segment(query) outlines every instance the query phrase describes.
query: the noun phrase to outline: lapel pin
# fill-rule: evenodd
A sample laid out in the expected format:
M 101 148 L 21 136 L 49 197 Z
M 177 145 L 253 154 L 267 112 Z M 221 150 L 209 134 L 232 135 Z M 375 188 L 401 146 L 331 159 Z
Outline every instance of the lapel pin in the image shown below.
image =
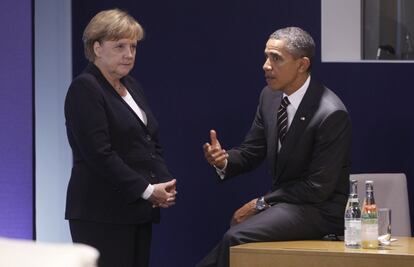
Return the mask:
M 301 121 L 305 121 L 306 119 L 306 117 L 300 117 L 300 118 Z

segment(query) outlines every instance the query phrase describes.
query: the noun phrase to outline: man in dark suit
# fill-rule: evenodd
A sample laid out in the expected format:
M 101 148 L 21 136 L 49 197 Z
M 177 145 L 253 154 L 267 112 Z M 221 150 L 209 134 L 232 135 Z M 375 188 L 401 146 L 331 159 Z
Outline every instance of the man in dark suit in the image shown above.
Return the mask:
M 222 240 L 197 266 L 217 266 L 221 267 L 229 265 L 229 247 L 243 243 L 254 242 L 308 239 L 319 239 L 330 233 L 343 235 L 343 215 L 347 197 L 350 167 L 351 125 L 347 110 L 339 98 L 330 90 L 317 82 L 310 74 L 310 69 L 315 47 L 314 41 L 308 33 L 297 27 L 288 27 L 277 31 L 270 36 L 265 49 L 266 60 L 263 67 L 268 85 L 262 91 L 254 121 L 242 144 L 226 152 L 221 146 L 213 129 L 210 133 L 211 142 L 204 145 L 205 156 L 208 162 L 215 167 L 217 172 L 223 180 L 254 169 L 267 157 L 273 179 L 271 190 L 246 204 L 233 214 L 231 229 L 227 231 Z

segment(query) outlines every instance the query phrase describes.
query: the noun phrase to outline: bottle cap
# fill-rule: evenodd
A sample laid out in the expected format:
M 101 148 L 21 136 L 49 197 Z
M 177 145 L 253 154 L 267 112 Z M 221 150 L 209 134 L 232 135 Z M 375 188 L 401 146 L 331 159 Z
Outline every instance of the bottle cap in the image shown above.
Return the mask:
M 373 192 L 373 182 L 372 180 L 368 180 L 365 182 L 366 188 L 366 192 Z

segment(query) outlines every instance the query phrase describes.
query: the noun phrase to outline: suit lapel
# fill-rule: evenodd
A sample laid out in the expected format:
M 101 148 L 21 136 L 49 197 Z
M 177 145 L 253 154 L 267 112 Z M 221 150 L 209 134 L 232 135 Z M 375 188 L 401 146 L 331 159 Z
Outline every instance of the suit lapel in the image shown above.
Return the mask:
M 126 82 L 125 86 L 126 85 L 130 94 L 139 107 L 145 112 L 147 119 L 147 123 L 146 127 L 145 124 L 140 120 L 138 116 L 137 117 L 137 118 L 142 125 L 151 133 L 153 132 L 153 125 L 154 119 L 150 110 L 145 100 L 143 95 L 141 95 L 139 91 L 135 89 L 133 85 Z M 136 116 L 135 112 L 134 113 Z
M 289 159 L 292 154 L 296 149 L 296 147 L 306 128 L 308 126 L 316 111 L 323 92 L 323 87 L 319 85 L 311 80 L 310 84 L 297 110 L 287 133 L 285 137 L 284 143 L 279 152 L 277 160 L 276 169 L 276 177 L 279 177 L 283 172 Z M 277 129 L 276 134 L 277 136 Z
M 271 120 L 269 120 L 270 126 L 269 124 L 270 129 L 274 129 L 269 134 L 268 140 L 270 149 L 269 159 L 270 157 L 272 164 L 271 166 L 272 170 L 275 170 L 278 156 L 278 150 L 279 146 L 278 137 L 277 116 L 277 112 L 279 108 L 283 94 L 281 92 L 277 91 L 274 93 L 272 93 L 272 98 L 271 102 L 275 103 L 276 104 L 272 105 L 272 109 L 270 110 Z
M 147 119 L 147 125 L 145 125 L 134 111 L 122 98 L 115 90 L 112 86 L 106 79 L 98 68 L 92 63 L 87 66 L 86 71 L 91 73 L 99 80 L 103 87 L 120 100 L 123 105 L 131 112 L 143 128 L 144 129 L 151 133 L 153 132 L 152 123 L 153 118 L 149 109 L 142 96 L 138 96 L 137 90 L 135 88 L 133 84 L 127 82 L 125 78 L 122 78 L 121 81 L 126 87 L 128 91 L 134 100 L 141 109 L 146 113 Z

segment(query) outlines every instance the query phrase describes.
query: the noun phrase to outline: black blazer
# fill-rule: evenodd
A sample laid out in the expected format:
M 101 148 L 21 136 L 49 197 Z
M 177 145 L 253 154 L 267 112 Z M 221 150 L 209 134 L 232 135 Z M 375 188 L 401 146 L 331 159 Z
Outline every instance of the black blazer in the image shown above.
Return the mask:
M 139 118 L 124 100 L 120 97 L 95 65 L 89 64 L 83 73 L 74 79 L 68 90 L 65 102 L 65 108 L 66 126 L 68 139 L 73 152 L 73 166 L 67 192 L 66 212 L 65 219 L 80 219 L 98 222 L 121 223 L 134 223 L 155 222 L 159 220 L 159 209 L 153 209 L 151 203 L 140 197 L 149 184 L 153 184 L 165 181 L 172 178 L 165 163 L 157 137 L 158 124 L 147 103 L 142 90 L 136 81 L 131 76 L 126 76 L 121 80 L 133 98 L 139 106 L 146 113 L 148 122 L 146 127 Z
M 226 177 L 231 177 L 255 169 L 266 157 L 273 178 L 272 187 L 269 193 L 265 194 L 265 200 L 271 204 L 282 202 L 301 204 L 309 204 L 317 207 L 326 214 L 342 220 L 349 187 L 351 135 L 351 122 L 347 111 L 343 103 L 332 91 L 318 83 L 312 78 L 309 86 L 300 104 L 293 120 L 285 137 L 284 144 L 278 153 L 278 144 L 277 113 L 282 97 L 282 91 L 275 92 L 266 86 L 262 91 L 255 118 L 250 130 L 241 146 L 228 151 L 229 155 Z

